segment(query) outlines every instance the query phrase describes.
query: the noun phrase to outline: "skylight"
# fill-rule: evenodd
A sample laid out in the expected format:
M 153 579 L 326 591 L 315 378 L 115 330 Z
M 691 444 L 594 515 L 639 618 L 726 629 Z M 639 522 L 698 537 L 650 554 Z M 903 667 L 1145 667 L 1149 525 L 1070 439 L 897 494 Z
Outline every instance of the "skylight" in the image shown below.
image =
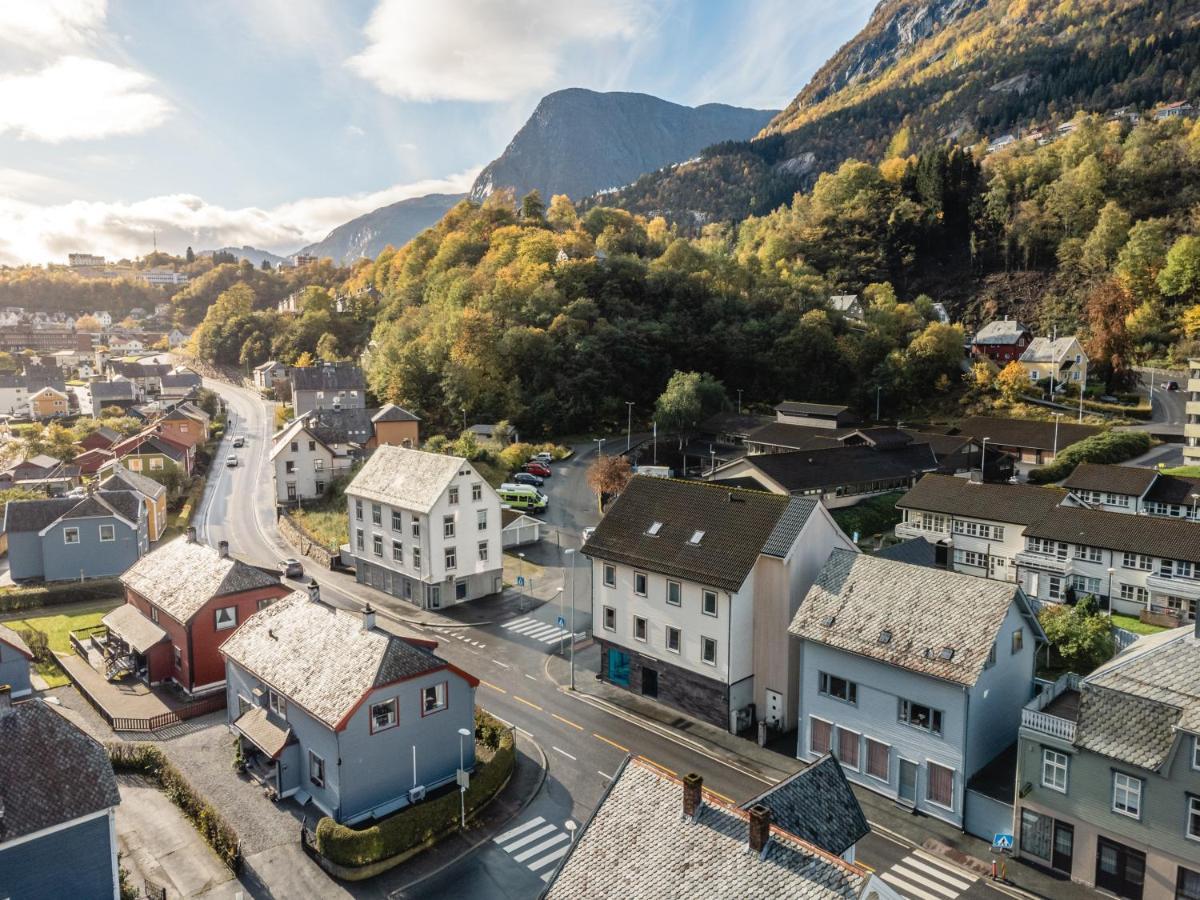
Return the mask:
M 646 533 L 651 536 L 657 536 L 664 524 L 658 521 L 654 521 L 648 529 Z
M 892 634 L 889 630 L 885 630 L 880 633 L 878 640 L 880 644 L 889 644 L 892 638 Z
M 705 533 L 703 530 L 696 530 L 690 538 L 689 543 L 693 545 L 699 545 L 704 537 Z
M 826 627 L 832 627 L 835 621 L 835 616 L 831 615 L 827 615 L 821 619 L 821 624 Z
M 955 649 L 951 647 L 943 647 L 939 653 L 939 657 L 941 660 L 948 661 L 952 659 L 955 653 Z

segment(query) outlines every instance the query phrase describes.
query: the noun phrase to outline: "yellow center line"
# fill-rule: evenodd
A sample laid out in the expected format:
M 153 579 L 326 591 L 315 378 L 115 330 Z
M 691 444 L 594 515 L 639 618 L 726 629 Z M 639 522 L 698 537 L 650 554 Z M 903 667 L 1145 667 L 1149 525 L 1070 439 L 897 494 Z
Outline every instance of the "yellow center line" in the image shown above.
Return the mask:
M 597 733 L 593 732 L 593 736 L 599 740 L 608 744 L 626 753 L 630 752 L 628 747 L 626 747 Z
M 501 693 L 507 693 L 506 690 L 491 683 L 485 680 L 480 679 L 480 684 L 487 687 L 492 689 Z
M 524 699 L 517 695 L 513 695 L 513 699 L 539 711 L 544 711 L 542 707 Z
M 677 773 L 673 770 L 646 757 L 640 757 L 645 761 L 657 768 L 668 773 L 669 774 L 677 777 Z
M 705 787 L 705 791 L 725 801 L 733 806 L 737 806 L 736 802 L 731 798 L 724 794 L 707 787 Z
M 584 730 L 583 726 L 581 726 L 557 714 L 551 713 L 552 717 L 580 731 Z

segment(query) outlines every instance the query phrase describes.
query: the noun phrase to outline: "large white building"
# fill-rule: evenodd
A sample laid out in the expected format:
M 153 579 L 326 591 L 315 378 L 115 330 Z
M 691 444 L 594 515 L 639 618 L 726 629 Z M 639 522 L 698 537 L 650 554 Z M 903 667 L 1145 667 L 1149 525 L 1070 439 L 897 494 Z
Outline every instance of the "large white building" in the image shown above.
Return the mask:
M 1185 463 L 1194 464 L 1200 463 L 1200 358 L 1190 359 L 1187 386 L 1187 397 L 1185 409 L 1184 441 L 1183 452 Z
M 350 546 L 355 562 L 357 580 L 424 608 L 437 608 L 497 593 L 502 589 L 502 547 L 500 501 L 495 491 L 466 459 L 386 445 L 377 448 L 345 490 L 350 522 Z

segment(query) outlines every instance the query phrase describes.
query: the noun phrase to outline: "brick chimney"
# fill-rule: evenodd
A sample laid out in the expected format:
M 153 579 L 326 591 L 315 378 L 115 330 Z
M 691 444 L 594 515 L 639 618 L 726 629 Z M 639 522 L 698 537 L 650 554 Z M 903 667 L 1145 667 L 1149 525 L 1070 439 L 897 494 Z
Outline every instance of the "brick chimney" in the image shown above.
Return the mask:
M 748 842 L 749 850 L 756 853 L 763 854 L 770 836 L 771 814 L 770 810 L 762 804 L 757 804 L 749 809 L 749 819 Z
M 218 541 L 218 551 L 220 558 L 228 558 L 229 554 L 229 542 L 225 540 Z
M 683 777 L 683 815 L 689 819 L 694 819 L 699 812 L 702 804 L 702 791 L 703 779 L 699 774 L 689 773 Z
M 318 583 L 315 578 L 309 581 L 307 590 L 308 590 L 309 599 L 314 602 L 319 602 L 321 598 L 320 595 L 320 588 Z
M 368 602 L 363 610 L 362 623 L 362 627 L 364 631 L 369 631 L 375 628 L 376 622 L 376 612 L 372 605 Z

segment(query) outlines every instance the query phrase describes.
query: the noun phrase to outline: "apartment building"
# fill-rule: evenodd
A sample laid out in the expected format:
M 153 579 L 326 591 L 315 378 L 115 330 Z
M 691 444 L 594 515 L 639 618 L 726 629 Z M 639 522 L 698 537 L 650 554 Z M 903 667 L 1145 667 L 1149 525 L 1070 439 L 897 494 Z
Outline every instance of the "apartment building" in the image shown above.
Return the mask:
M 1185 464 L 1200 464 L 1200 358 L 1193 358 L 1188 361 L 1187 397 L 1185 407 L 1184 442 L 1183 453 Z

